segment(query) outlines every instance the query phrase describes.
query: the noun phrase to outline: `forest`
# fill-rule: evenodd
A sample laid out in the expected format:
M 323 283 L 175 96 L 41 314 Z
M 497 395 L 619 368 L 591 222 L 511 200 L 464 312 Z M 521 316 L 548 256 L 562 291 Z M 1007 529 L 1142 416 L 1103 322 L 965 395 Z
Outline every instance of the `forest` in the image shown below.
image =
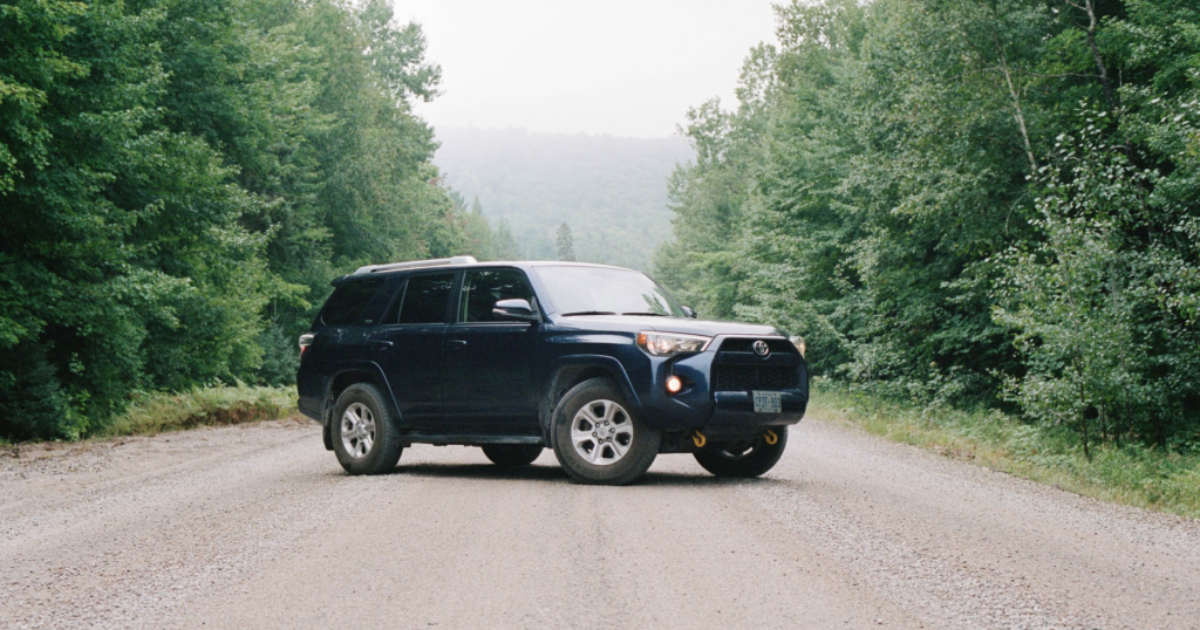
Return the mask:
M 992 409 L 1074 437 L 1082 446 L 1130 444 L 1200 453 L 1200 6 L 1189 0 L 823 0 L 778 5 L 776 41 L 748 51 L 734 104 L 701 103 L 688 112 L 681 128 L 696 157 L 676 167 L 666 186 L 673 228 L 650 265 L 658 278 L 707 318 L 764 321 L 807 339 L 812 373 L 836 383 L 925 408 Z M 665 231 L 651 210 L 637 210 L 641 235 L 596 233 L 593 218 L 622 209 L 582 204 L 571 223 L 546 208 L 495 207 L 499 219 L 530 211 L 544 226 L 491 224 L 479 202 L 451 188 L 433 161 L 438 142 L 411 106 L 438 95 L 441 68 L 427 60 L 420 26 L 397 23 L 386 0 L 6 0 L 0 4 L 0 387 L 0 439 L 74 439 L 99 433 L 142 392 L 183 392 L 218 383 L 286 385 L 295 377 L 297 342 L 338 275 L 370 262 L 473 253 L 482 259 L 532 256 L 591 259 L 606 251 L 624 265 L 642 261 Z M 664 145 L 616 177 L 649 189 L 644 176 L 676 150 Z M 606 180 L 593 182 L 598 200 L 611 192 Z
M 1032 425 L 1071 433 L 1090 458 L 1093 445 L 1131 443 L 1191 452 L 1200 449 L 1200 16 L 1195 0 L 826 0 L 778 6 L 778 45 L 758 45 L 746 57 L 732 109 L 714 100 L 696 106 L 687 115 L 686 132 L 698 153 L 696 161 L 678 168 L 669 181 L 674 233 L 656 257 L 657 276 L 707 317 L 762 320 L 807 337 L 812 372 L 864 391 L 925 406 L 980 407 L 1018 414 Z
M 441 68 L 424 61 L 425 41 L 419 26 L 395 24 L 390 3 L 380 0 L 354 4 L 335 0 L 19 0 L 0 2 L 0 203 L 5 237 L 0 246 L 0 439 L 79 438 L 102 430 L 138 392 L 182 391 L 217 383 L 287 384 L 293 380 L 297 363 L 296 335 L 307 329 L 333 278 L 363 263 L 459 254 L 491 234 L 483 220 L 457 204 L 430 161 L 435 148 L 432 130 L 410 112 L 413 101 L 436 97 Z

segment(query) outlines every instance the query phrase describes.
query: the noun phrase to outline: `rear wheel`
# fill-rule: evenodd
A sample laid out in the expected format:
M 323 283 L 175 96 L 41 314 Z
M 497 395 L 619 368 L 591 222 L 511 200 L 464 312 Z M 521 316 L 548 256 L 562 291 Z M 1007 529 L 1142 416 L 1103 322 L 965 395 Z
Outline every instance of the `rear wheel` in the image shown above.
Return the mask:
M 709 472 L 720 477 L 750 478 L 759 476 L 770 470 L 781 458 L 787 443 L 787 426 L 770 428 L 762 435 L 752 439 L 726 442 L 711 443 L 694 455 L 698 463 Z
M 349 387 L 341 393 L 335 406 L 334 425 L 330 427 L 331 438 L 337 459 L 347 473 L 352 475 L 377 474 L 388 472 L 394 469 L 400 457 L 402 450 L 398 432 L 378 389 L 371 384 L 359 383 Z
M 486 457 L 495 464 L 502 467 L 516 467 L 529 465 L 541 455 L 543 447 L 539 445 L 520 445 L 503 444 L 499 445 L 488 445 L 481 447 Z
M 594 378 L 576 385 L 563 396 L 555 411 L 551 433 L 554 452 L 562 467 L 575 482 L 590 484 L 623 485 L 635 481 L 647 471 L 657 455 L 661 441 L 661 433 L 645 425 L 630 410 L 630 406 L 616 385 L 607 378 Z

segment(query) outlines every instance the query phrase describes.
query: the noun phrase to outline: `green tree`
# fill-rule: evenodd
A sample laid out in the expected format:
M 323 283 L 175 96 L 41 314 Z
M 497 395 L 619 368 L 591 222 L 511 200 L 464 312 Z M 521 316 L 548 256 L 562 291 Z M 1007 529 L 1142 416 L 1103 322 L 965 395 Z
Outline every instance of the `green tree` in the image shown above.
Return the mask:
M 524 258 L 522 251 L 505 220 L 502 217 L 498 222 L 497 226 L 492 238 L 493 246 L 493 253 L 497 260 L 510 260 L 508 261 L 520 260 Z
M 467 246 L 463 253 L 468 253 L 480 260 L 496 260 L 493 242 L 493 234 L 487 219 L 483 212 L 482 206 L 476 196 L 472 202 L 469 209 L 462 203 L 458 204 L 458 212 L 464 221 L 464 229 Z
M 559 260 L 568 261 L 575 261 L 574 241 L 569 224 L 564 221 L 557 230 L 555 243 L 557 256 Z
M 739 83 L 739 105 L 728 112 L 712 101 L 691 111 L 685 131 L 697 150 L 697 162 L 678 168 L 670 184 L 675 236 L 655 258 L 661 278 L 707 313 L 771 322 L 808 338 L 812 369 L 865 387 L 929 403 L 1017 405 L 1033 422 L 1074 428 L 1087 444 L 1115 437 L 1182 445 L 1200 433 L 1196 338 L 1198 271 L 1197 109 L 1200 9 L 1185 1 L 881 0 L 869 4 L 829 0 L 778 7 L 778 52 L 761 45 L 749 53 Z
M 21 355 L 45 356 L 52 370 L 34 369 L 25 378 L 46 378 L 47 405 L 63 404 L 61 424 L 45 437 L 76 436 L 124 405 L 124 396 L 132 387 L 176 384 L 167 346 L 186 354 L 203 354 L 185 368 L 192 378 L 232 377 L 254 367 L 259 359 L 257 314 L 266 300 L 264 269 L 257 259 L 264 240 L 247 233 L 237 221 L 256 201 L 228 181 L 230 173 L 204 141 L 165 129 L 160 101 L 168 82 L 155 34 L 165 15 L 158 7 L 127 11 L 122 5 L 103 3 L 85 5 L 18 3 L 3 10 L 5 33 L 21 33 L 22 46 L 4 47 L 5 82 L 29 97 L 22 108 L 26 123 L 6 127 L 3 145 L 10 148 L 10 184 L 4 191 L 8 237 L 0 248 L 7 316 L 15 320 L 0 348 L 9 366 Z M 22 404 L 21 378 L 9 374 L 1 381 L 0 407 L 11 409 Z M 221 339 L 219 347 L 205 346 L 202 339 Z
M 139 0 L 127 3 L 14 0 L 0 10 L 0 189 L 7 237 L 0 249 L 0 434 L 15 437 L 77 437 L 101 426 L 138 389 L 181 389 L 220 380 L 289 381 L 297 364 L 294 340 L 328 292 L 330 277 L 357 264 L 459 251 L 466 242 L 463 223 L 431 163 L 432 131 L 411 113 L 409 99 L 433 97 L 440 69 L 423 61 L 425 42 L 418 26 L 394 24 L 388 3 L 374 0 L 358 7 L 328 0 L 297 4 L 288 0 Z

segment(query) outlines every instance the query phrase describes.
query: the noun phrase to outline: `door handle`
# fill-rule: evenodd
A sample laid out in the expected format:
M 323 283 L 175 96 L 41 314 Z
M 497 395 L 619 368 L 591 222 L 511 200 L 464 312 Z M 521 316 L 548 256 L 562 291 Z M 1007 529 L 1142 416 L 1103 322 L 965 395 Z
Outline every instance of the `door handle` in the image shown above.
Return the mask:
M 370 342 L 371 348 L 377 350 L 385 350 L 393 346 L 393 342 L 384 340 L 374 340 Z
M 468 342 L 462 339 L 451 339 L 446 341 L 446 346 L 450 349 L 461 349 L 466 347 Z

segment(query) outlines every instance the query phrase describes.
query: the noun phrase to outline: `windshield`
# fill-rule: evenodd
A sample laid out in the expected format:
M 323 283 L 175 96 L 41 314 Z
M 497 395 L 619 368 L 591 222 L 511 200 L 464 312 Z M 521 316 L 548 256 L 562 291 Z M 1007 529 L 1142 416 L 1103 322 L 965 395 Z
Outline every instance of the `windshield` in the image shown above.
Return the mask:
M 624 269 L 568 266 L 535 267 L 537 275 L 549 293 L 550 300 L 560 315 L 606 314 L 684 317 L 683 309 L 665 290 L 643 273 Z

